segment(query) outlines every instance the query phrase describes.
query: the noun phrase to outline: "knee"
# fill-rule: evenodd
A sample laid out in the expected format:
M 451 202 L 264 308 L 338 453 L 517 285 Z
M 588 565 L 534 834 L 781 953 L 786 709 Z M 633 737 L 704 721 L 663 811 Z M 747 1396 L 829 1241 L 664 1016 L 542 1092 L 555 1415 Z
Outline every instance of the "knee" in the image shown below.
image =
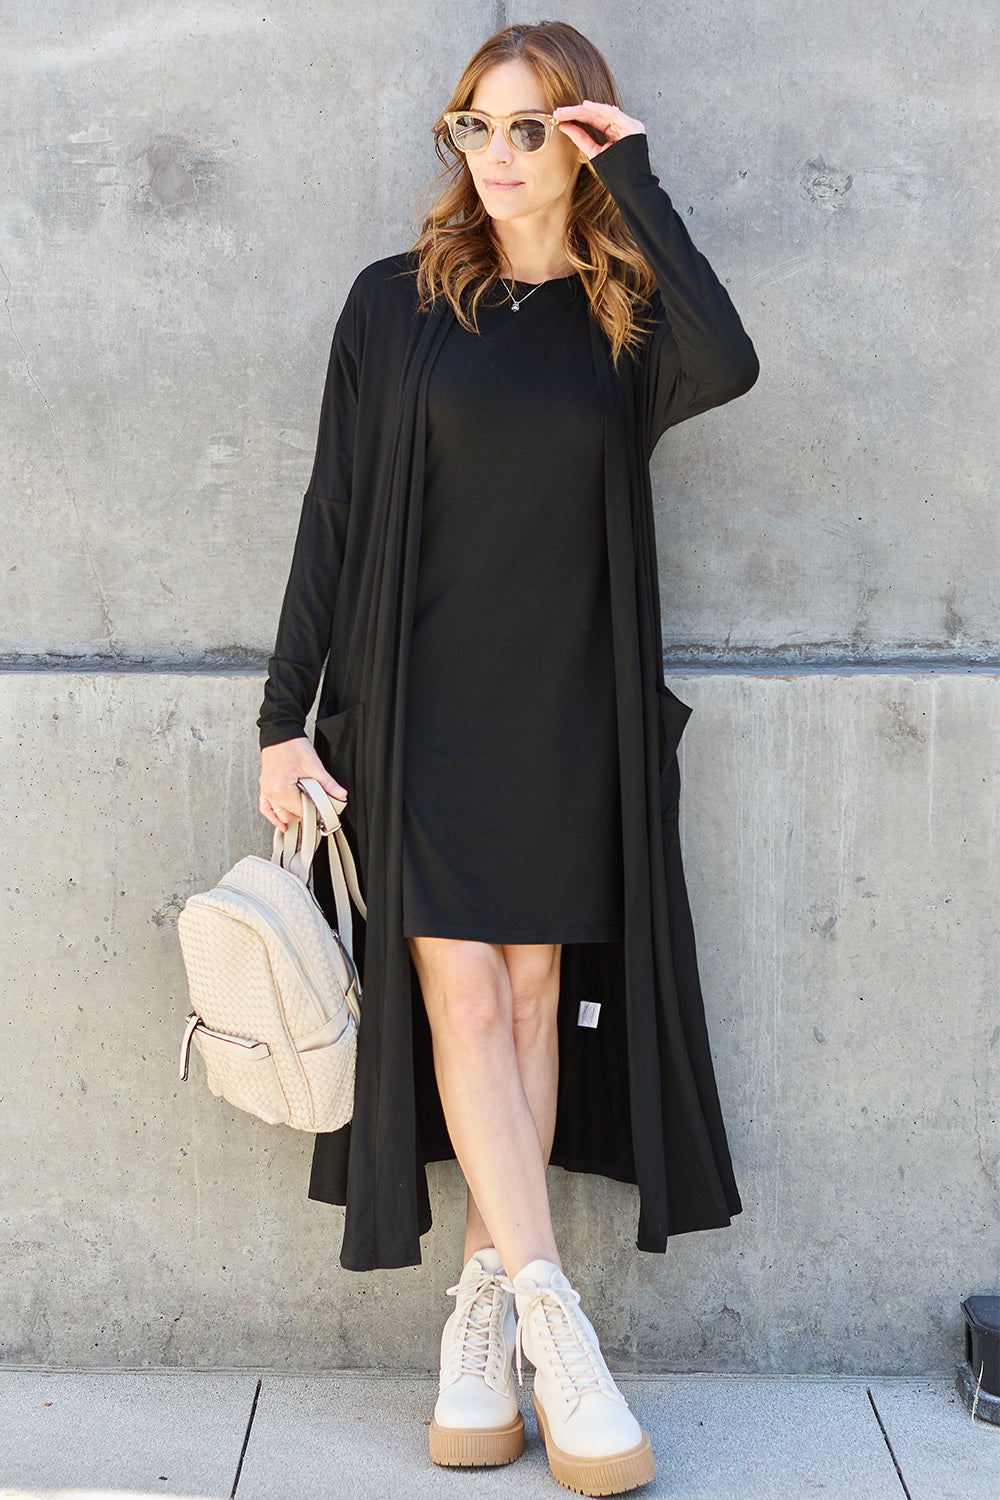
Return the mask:
M 466 983 L 453 983 L 440 995 L 435 1017 L 431 1017 L 432 1034 L 445 1035 L 451 1044 L 477 1051 L 488 1050 L 498 1039 L 509 1042 L 512 1032 L 511 1013 L 498 984 L 489 982 L 488 976 L 477 976 Z
M 558 947 L 547 946 L 534 949 L 525 949 L 509 967 L 512 998 L 512 1017 L 515 1034 L 519 1040 L 528 1040 L 555 1026 L 559 991 L 559 966 L 560 956 Z
M 437 1041 L 474 1049 L 486 1047 L 498 1036 L 511 1034 L 511 1015 L 509 993 L 505 993 L 499 960 L 486 946 L 455 942 L 453 947 L 421 950 L 415 946 L 415 961 L 433 1037 Z

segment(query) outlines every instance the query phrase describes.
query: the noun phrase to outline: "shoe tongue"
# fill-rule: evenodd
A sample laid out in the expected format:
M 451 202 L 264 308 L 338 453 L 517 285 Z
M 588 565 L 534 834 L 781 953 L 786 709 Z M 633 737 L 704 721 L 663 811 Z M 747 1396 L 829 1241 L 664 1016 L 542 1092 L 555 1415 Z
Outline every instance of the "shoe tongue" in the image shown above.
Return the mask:
M 521 1291 L 529 1291 L 536 1288 L 551 1287 L 563 1290 L 569 1288 L 569 1283 L 560 1268 L 555 1263 L 539 1259 L 527 1264 L 512 1281 L 515 1288 Z
M 477 1251 L 472 1258 L 479 1263 L 483 1270 L 491 1274 L 503 1273 L 503 1267 L 500 1255 L 493 1247 Z

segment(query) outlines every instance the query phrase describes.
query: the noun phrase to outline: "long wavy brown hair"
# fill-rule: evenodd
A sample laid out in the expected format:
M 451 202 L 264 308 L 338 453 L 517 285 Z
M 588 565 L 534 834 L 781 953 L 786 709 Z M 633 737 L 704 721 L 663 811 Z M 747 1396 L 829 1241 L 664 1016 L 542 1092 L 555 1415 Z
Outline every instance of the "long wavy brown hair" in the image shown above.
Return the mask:
M 444 186 L 425 219 L 413 249 L 418 255 L 417 284 L 421 309 L 428 312 L 439 296 L 447 299 L 463 326 L 478 332 L 477 309 L 482 296 L 500 281 L 501 250 L 491 220 L 477 192 L 463 155 L 452 146 L 443 114 L 469 108 L 479 79 L 492 68 L 507 61 L 522 61 L 536 72 L 543 86 L 548 111 L 587 99 L 620 107 L 615 81 L 603 56 L 584 36 L 566 22 L 542 22 L 532 25 L 511 25 L 488 39 L 470 59 L 434 129 L 436 153 L 444 165 Z M 565 232 L 565 258 L 581 276 L 594 316 L 609 341 L 615 366 L 623 349 L 634 355 L 641 345 L 655 279 L 627 228 L 611 196 L 587 161 L 576 180 Z

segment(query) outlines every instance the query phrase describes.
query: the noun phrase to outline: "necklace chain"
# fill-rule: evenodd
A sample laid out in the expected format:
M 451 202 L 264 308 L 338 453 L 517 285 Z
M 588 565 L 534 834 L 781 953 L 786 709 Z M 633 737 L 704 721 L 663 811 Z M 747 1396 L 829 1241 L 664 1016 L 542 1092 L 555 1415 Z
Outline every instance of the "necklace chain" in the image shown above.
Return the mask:
M 517 312 L 523 302 L 543 285 L 553 278 L 548 278 L 544 281 L 539 283 L 517 300 L 514 297 L 513 287 L 517 283 L 513 279 L 510 287 L 502 278 L 499 278 L 507 291 L 510 299 L 512 312 Z

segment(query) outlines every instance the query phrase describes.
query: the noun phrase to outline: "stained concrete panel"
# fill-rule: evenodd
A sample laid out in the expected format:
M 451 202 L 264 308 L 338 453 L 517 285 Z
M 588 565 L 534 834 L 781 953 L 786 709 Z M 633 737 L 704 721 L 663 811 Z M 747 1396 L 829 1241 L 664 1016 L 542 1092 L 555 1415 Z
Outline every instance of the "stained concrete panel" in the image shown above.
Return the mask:
M 570 19 L 607 51 L 631 112 L 647 123 L 653 163 L 693 234 L 724 277 L 759 351 L 763 374 L 748 398 L 668 434 L 654 460 L 665 644 L 675 650 L 843 652 L 862 656 L 889 646 L 995 655 L 1000 613 L 1000 539 L 996 503 L 997 401 L 995 232 L 990 219 L 997 186 L 994 92 L 998 47 L 992 6 L 973 0 L 944 16 L 913 3 L 884 10 L 853 0 L 803 8 L 772 0 L 753 7 L 680 3 L 610 12 L 595 0 L 581 0 Z
M 7 161 L 0 200 L 0 260 L 4 307 L 0 365 L 6 390 L 2 443 L 6 532 L 0 651 L 185 656 L 264 645 L 273 633 L 300 502 L 311 468 L 322 384 L 335 317 L 355 275 L 369 261 L 412 244 L 418 195 L 437 170 L 429 131 L 461 63 L 491 26 L 474 0 L 439 0 L 378 15 L 344 0 L 320 6 L 293 0 L 259 8 L 223 0 L 191 6 L 98 0 L 84 8 L 58 1 L 5 7 L 0 20 L 0 133 Z
M 672 680 L 694 712 L 682 742 L 684 842 L 711 1037 L 745 1211 L 730 1230 L 674 1239 L 665 1257 L 636 1254 L 634 1188 L 553 1170 L 551 1190 L 563 1254 L 619 1370 L 950 1373 L 962 1347 L 960 1297 L 999 1280 L 995 1246 L 997 1054 L 995 917 L 999 703 L 996 676 L 887 674 L 768 676 L 705 674 Z M 186 894 L 206 887 L 240 855 L 268 848 L 256 807 L 256 677 L 55 673 L 0 675 L 9 848 L 0 925 L 7 981 L 0 1030 L 0 1213 L 7 1273 L 0 1294 L 3 1358 L 20 1363 L 300 1368 L 432 1369 L 461 1248 L 461 1181 L 453 1163 L 430 1170 L 434 1223 L 420 1267 L 361 1276 L 338 1269 L 342 1211 L 306 1201 L 310 1137 L 261 1123 L 210 1097 L 199 1072 L 181 1086 L 174 1059 L 187 1000 L 174 923 Z
M 241 1500 L 332 1500 L 400 1493 L 415 1497 L 438 1495 L 455 1486 L 542 1500 L 554 1490 L 531 1404 L 529 1368 L 519 1394 L 525 1417 L 526 1450 L 516 1465 L 487 1473 L 455 1475 L 428 1462 L 426 1428 L 436 1389 L 435 1376 L 371 1376 L 348 1372 L 301 1377 L 265 1373 L 258 1387 L 254 1377 L 186 1372 L 6 1373 L 0 1377 L 0 1480 L 24 1500 L 151 1500 L 155 1494 L 179 1493 L 192 1500 L 229 1496 L 235 1442 L 248 1430 L 236 1491 Z M 644 1494 L 690 1500 L 750 1500 L 818 1495 L 889 1500 L 900 1493 L 900 1479 L 914 1500 L 993 1493 L 999 1436 L 996 1429 L 962 1427 L 948 1401 L 946 1383 L 834 1379 L 677 1375 L 653 1377 L 618 1376 L 624 1395 L 651 1439 L 659 1474 Z
M 419 196 L 437 170 L 428 129 L 466 58 L 513 9 L 483 0 L 445 0 L 371 13 L 353 4 L 285 0 L 259 11 L 225 0 L 189 7 L 125 0 L 7 6 L 0 21 L 5 171 L 0 202 L 0 258 L 6 314 L 0 346 L 7 389 L 1 445 L 6 523 L 0 651 L 240 662 L 270 648 L 300 500 L 308 481 L 330 334 L 351 279 L 365 262 L 411 244 Z M 668 435 L 654 459 L 666 645 L 675 651 L 995 654 L 999 552 L 991 481 L 996 448 L 992 195 L 994 6 L 973 0 L 943 15 L 929 6 L 799 5 L 786 0 L 614 8 L 578 0 L 561 11 L 607 51 L 630 110 L 648 125 L 653 162 L 697 239 L 726 279 L 762 356 L 762 381 L 745 400 Z
M 642 1495 L 697 1500 L 777 1500 L 817 1495 L 897 1500 L 900 1483 L 861 1383 L 668 1377 L 657 1379 L 623 1378 L 620 1386 L 638 1420 L 650 1436 L 659 1474 Z M 436 1392 L 436 1381 L 321 1376 L 310 1378 L 265 1378 L 238 1491 L 240 1500 L 360 1500 L 398 1490 L 417 1500 L 440 1494 L 451 1479 L 428 1461 L 426 1428 Z M 525 1421 L 525 1452 L 517 1462 L 502 1469 L 462 1475 L 463 1485 L 500 1497 L 541 1500 L 553 1494 L 553 1482 L 531 1403 L 529 1366 L 519 1398 Z
M 965 1500 L 972 1495 L 989 1495 L 1000 1483 L 1000 1428 L 972 1418 L 949 1380 L 915 1382 L 873 1381 L 872 1398 L 912 1500 Z
M 157 1372 L 79 1373 L 7 1371 L 0 1374 L 0 1481 L 4 1494 L 89 1495 L 98 1500 L 127 1493 L 132 1496 L 176 1495 L 194 1500 L 227 1500 L 232 1491 L 255 1394 L 256 1380 L 249 1376 L 186 1374 L 178 1377 Z

